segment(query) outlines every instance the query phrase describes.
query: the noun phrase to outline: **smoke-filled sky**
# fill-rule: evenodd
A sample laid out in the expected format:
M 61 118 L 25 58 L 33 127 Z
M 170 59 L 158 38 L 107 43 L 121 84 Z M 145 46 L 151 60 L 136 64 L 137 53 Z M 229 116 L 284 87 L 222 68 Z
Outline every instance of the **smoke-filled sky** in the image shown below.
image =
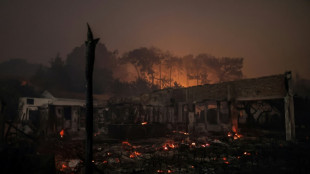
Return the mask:
M 86 39 L 86 22 L 90 23 L 95 35 L 112 51 L 117 49 L 121 53 L 144 46 L 148 47 L 153 46 L 180 56 L 191 54 L 208 53 L 217 57 L 227 56 L 232 57 L 245 57 L 244 72 L 247 77 L 253 77 L 283 73 L 287 70 L 300 73 L 303 77 L 310 78 L 310 0 L 229 0 L 225 1 L 219 0 L 210 1 L 206 0 L 90 0 L 55 0 L 51 1 L 35 0 L 0 0 L 0 20 L 1 24 L 0 31 L 0 62 L 13 58 L 24 58 L 32 62 L 46 63 L 58 53 L 64 58 L 77 46 L 83 44 Z

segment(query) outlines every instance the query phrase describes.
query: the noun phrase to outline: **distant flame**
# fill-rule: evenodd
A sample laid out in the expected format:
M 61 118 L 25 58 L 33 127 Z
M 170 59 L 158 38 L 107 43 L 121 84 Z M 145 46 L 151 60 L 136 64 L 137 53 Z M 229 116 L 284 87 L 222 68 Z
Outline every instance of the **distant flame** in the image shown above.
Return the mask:
M 235 125 L 232 126 L 232 131 L 235 133 L 237 133 L 237 129 Z
M 61 138 L 63 138 L 64 134 L 64 130 L 62 129 L 59 134 L 60 134 Z
M 142 122 L 141 125 L 145 125 L 149 123 L 148 122 Z

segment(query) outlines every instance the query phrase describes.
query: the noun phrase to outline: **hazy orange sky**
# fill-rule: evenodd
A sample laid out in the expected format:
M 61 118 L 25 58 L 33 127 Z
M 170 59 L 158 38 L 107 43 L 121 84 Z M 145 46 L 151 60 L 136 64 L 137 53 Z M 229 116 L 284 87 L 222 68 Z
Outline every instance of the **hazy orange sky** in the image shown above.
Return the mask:
M 283 73 L 287 70 L 300 73 L 303 77 L 310 78 L 310 0 L 245 0 L 241 1 L 235 0 L 225 1 L 217 0 L 211 1 L 203 0 L 199 1 L 181 0 L 90 0 L 55 0 L 51 1 L 33 0 L 0 0 L 0 19 L 1 23 L 0 32 L 0 61 L 16 58 L 24 58 L 32 62 L 46 63 L 59 52 L 64 59 L 74 47 L 82 45 L 86 39 L 86 22 L 90 23 L 95 35 L 111 50 L 118 49 L 121 53 L 144 46 L 154 46 L 164 50 L 168 50 L 177 55 L 208 53 L 218 57 L 226 56 L 233 57 L 245 57 L 244 72 L 247 77 L 253 77 Z

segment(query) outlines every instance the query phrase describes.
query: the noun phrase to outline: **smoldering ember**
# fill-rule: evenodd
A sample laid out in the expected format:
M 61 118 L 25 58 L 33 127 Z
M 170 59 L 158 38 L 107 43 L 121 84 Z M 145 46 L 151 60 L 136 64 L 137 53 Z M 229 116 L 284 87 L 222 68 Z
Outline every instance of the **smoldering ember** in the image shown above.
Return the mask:
M 164 81 L 160 81 L 160 87 L 152 91 L 129 96 L 120 95 L 100 97 L 92 94 L 92 76 L 94 65 L 95 47 L 98 40 L 94 39 L 89 27 L 87 45 L 87 66 L 86 70 L 87 78 L 87 97 L 61 98 L 45 89 L 39 96 L 23 96 L 18 99 L 15 119 L 10 119 L 6 111 L 13 107 L 5 104 L 11 102 L 8 98 L 1 100 L 1 143 L 0 156 L 1 173 L 132 173 L 265 173 L 310 173 L 310 154 L 309 137 L 310 129 L 309 110 L 309 99 L 296 94 L 293 72 L 288 71 L 277 75 L 273 75 L 256 78 L 240 78 L 212 83 L 198 84 L 198 72 L 196 85 L 185 87 L 181 85 L 171 86 L 171 69 L 170 73 L 170 85 L 162 88 Z M 21 81 L 24 87 L 28 82 Z M 152 73 L 152 80 L 156 79 Z

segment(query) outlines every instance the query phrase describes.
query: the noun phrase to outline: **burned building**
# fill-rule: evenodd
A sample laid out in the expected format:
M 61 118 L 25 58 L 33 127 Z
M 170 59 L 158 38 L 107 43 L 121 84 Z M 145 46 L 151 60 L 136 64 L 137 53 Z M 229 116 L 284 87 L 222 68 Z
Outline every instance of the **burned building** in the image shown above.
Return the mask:
M 162 124 L 167 125 L 170 129 L 182 130 L 190 132 L 218 132 L 231 130 L 235 132 L 239 132 L 244 119 L 249 125 L 251 122 L 271 124 L 279 124 L 279 129 L 283 136 L 287 140 L 294 140 L 295 136 L 294 108 L 294 104 L 292 86 L 292 76 L 290 71 L 284 74 L 233 81 L 214 84 L 209 84 L 184 88 L 175 89 L 169 88 L 142 95 L 140 97 L 124 98 L 113 98 L 109 100 L 110 115 L 111 121 L 115 124 L 139 124 L 143 123 L 154 124 Z
M 62 98 L 56 98 L 46 91 L 42 94 L 42 98 L 23 97 L 19 99 L 19 120 L 21 124 L 26 125 L 32 125 L 29 127 L 35 128 L 36 132 L 44 135 L 48 135 L 58 133 L 62 130 L 66 130 L 66 132 L 73 134 L 77 133 L 81 131 L 85 131 L 85 116 L 86 118 L 85 109 L 85 100 Z M 98 124 L 102 123 L 103 115 L 103 107 L 102 103 L 96 101 L 94 102 L 95 110 L 95 116 L 94 123 L 95 131 L 98 131 Z

